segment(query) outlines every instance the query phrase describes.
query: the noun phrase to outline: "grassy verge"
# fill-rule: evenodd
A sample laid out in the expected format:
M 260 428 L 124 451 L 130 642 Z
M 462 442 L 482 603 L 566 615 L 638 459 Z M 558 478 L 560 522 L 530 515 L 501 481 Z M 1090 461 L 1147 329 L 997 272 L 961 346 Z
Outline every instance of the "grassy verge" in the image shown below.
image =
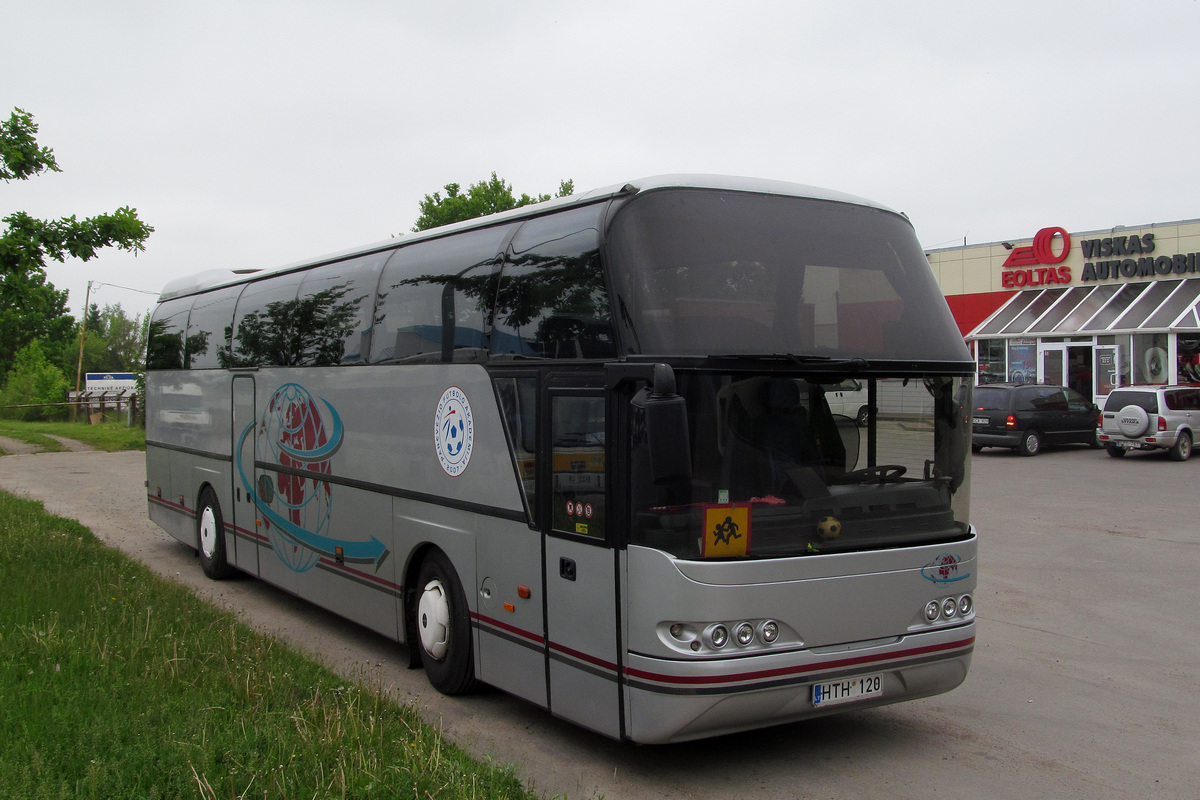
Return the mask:
M 341 678 L 249 628 L 99 541 L 79 523 L 46 514 L 40 504 L 0 492 L 0 798 L 298 797 L 311 798 L 530 798 L 510 771 L 474 761 L 444 740 L 410 711 Z
M 97 425 L 65 422 L 28 422 L 0 419 L 0 435 L 33 444 L 45 452 L 57 452 L 64 449 L 60 443 L 45 434 L 51 434 L 76 440 L 108 452 L 145 449 L 145 430 L 137 426 L 130 427 L 114 422 Z

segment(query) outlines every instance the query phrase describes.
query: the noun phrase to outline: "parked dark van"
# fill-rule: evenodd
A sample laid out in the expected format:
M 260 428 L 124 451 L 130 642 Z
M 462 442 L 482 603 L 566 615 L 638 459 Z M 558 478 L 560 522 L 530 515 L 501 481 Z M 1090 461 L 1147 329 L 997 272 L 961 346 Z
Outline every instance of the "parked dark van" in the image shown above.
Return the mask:
M 974 394 L 972 446 L 976 453 L 984 447 L 1009 447 L 1026 457 L 1036 455 L 1045 446 L 1077 443 L 1099 448 L 1097 433 L 1099 408 L 1076 391 L 1068 387 L 1040 384 L 994 383 L 975 387 Z

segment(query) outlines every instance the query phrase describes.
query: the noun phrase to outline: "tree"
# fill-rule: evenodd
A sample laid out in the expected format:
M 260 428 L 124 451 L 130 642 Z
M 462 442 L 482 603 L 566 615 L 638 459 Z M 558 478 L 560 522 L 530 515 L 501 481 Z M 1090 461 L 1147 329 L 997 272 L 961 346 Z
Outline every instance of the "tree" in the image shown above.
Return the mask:
M 440 191 L 426 196 L 419 204 L 421 213 L 412 230 L 416 232 L 552 199 L 548 193 L 533 197 L 523 193 L 519 198 L 514 197 L 511 185 L 502 180 L 493 171 L 489 180 L 481 181 L 470 186 L 466 194 L 462 194 L 460 184 L 452 183 L 443 186 L 447 196 L 442 197 Z M 562 180 L 556 197 L 564 197 L 573 194 L 573 180 Z
M 56 352 L 70 335 L 75 322 L 66 312 L 67 293 L 56 290 L 46 279 L 46 265 L 49 260 L 64 262 L 69 256 L 88 261 L 102 248 L 113 247 L 136 253 L 141 251 L 153 228 L 139 219 L 135 209 L 123 207 L 113 212 L 82 219 L 70 216 L 55 220 L 40 220 L 19 211 L 2 219 L 6 226 L 0 230 L 0 374 L 7 370 L 17 352 L 35 339 L 41 339 L 50 352 Z M 6 121 L 0 121 L 0 181 L 25 180 L 43 173 L 61 171 L 51 149 L 37 144 L 36 135 L 38 128 L 30 114 L 17 107 Z
M 69 384 L 62 371 L 51 363 L 38 340 L 33 340 L 17 354 L 3 390 L 0 394 L 0 406 L 8 406 L 38 404 L 58 404 L 66 401 Z M 64 416 L 63 406 L 46 405 L 40 407 L 14 408 L 5 413 L 12 418 L 28 420 L 46 419 Z
M 138 372 L 143 368 L 146 328 L 142 314 L 130 318 L 118 302 L 107 305 L 101 310 L 96 303 L 89 307 L 86 320 L 86 337 L 83 349 L 81 372 Z M 80 352 L 79 327 L 75 325 L 73 338 L 65 346 L 56 362 L 61 366 L 69 364 L 71 376 L 75 374 Z

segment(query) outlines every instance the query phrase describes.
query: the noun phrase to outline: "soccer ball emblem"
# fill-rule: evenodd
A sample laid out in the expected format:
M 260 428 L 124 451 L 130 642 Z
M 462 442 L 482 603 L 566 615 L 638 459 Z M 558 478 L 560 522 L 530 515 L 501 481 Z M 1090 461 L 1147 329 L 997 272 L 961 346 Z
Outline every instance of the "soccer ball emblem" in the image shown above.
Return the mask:
M 436 412 L 434 422 L 434 444 L 441 465 L 448 475 L 455 478 L 465 470 L 471 457 L 473 437 L 473 423 L 470 405 L 464 392 L 456 387 L 450 387 L 443 393 Z
M 817 535 L 823 541 L 828 541 L 837 538 L 840 534 L 842 530 L 842 524 L 835 516 L 827 515 L 820 518 L 817 524 Z
M 449 456 L 456 457 L 461 451 L 465 443 L 465 427 L 463 419 L 452 412 L 443 422 L 443 435 L 444 445 Z

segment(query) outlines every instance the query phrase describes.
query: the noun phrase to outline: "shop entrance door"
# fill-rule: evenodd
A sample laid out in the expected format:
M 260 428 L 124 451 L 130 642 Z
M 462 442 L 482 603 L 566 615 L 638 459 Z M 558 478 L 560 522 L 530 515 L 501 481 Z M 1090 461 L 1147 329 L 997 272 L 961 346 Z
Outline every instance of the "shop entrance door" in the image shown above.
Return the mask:
M 1094 348 L 1094 370 L 1093 375 L 1094 391 L 1093 400 L 1107 396 L 1120 385 L 1119 373 L 1120 357 L 1120 351 L 1118 345 L 1102 345 Z
M 1060 385 L 1070 387 L 1089 400 L 1094 399 L 1095 393 L 1093 358 L 1093 346 L 1089 344 L 1078 345 L 1059 343 L 1039 344 L 1039 368 L 1038 379 L 1039 383 Z
M 1044 384 L 1067 385 L 1067 353 L 1065 344 L 1039 344 L 1038 382 Z

